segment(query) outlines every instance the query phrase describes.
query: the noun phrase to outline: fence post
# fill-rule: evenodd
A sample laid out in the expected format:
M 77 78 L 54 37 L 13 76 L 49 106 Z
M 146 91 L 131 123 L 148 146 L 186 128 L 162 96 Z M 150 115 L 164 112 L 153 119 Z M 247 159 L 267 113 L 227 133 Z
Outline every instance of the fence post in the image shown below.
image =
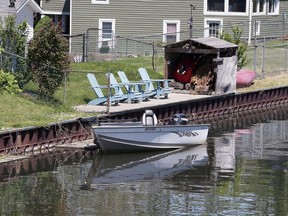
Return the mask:
M 111 92 L 110 83 L 110 69 L 107 74 L 108 84 L 107 86 L 108 90 L 107 88 L 108 92 L 107 99 L 106 114 L 107 112 L 109 115 L 111 102 L 110 99 Z
M 126 38 L 126 59 L 128 56 L 128 38 Z
M 65 69 L 64 80 L 64 104 L 66 102 L 66 98 L 67 86 L 67 72 Z
M 257 46 L 254 40 L 254 71 L 256 71 L 257 63 Z
M 256 71 L 257 63 L 257 44 L 256 29 L 256 19 L 254 22 L 254 71 Z
M 283 15 L 283 19 L 282 23 L 283 27 L 282 25 L 282 32 L 283 30 L 282 35 L 283 33 L 282 39 L 284 39 L 285 35 L 285 26 L 286 14 L 286 10 L 284 10 Z
M 115 34 L 113 32 L 112 43 L 113 57 L 114 62 L 117 58 L 117 50 L 116 52 L 117 39 L 115 38 L 117 38 Z
M 265 52 L 266 46 L 265 45 L 266 41 L 264 36 L 263 46 L 262 57 L 262 79 L 265 78 L 265 58 L 266 60 Z
M 153 40 L 152 47 L 152 65 L 154 72 L 155 70 L 155 47 L 154 42 Z
M 285 63 L 284 68 L 284 70 L 286 74 L 287 68 L 287 45 L 285 45 L 285 60 L 284 65 Z
M 82 38 L 83 45 L 82 56 L 82 62 L 85 62 L 85 55 L 86 51 L 85 53 L 86 47 L 86 35 L 87 34 L 83 33 Z

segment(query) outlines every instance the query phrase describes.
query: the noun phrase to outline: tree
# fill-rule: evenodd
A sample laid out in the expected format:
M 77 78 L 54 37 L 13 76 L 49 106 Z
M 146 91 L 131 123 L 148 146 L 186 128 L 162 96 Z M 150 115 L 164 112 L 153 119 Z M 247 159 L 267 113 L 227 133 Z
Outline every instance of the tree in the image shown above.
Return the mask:
M 1 21 L 0 28 L 0 39 L 1 37 L 0 45 L 4 50 L 1 56 L 1 60 L 0 69 L 6 72 L 12 72 L 16 79 L 21 89 L 31 78 L 30 74 L 27 68 L 26 59 L 24 58 L 27 39 L 27 23 L 25 20 L 16 27 L 15 20 L 15 16 L 10 15 L 10 16 L 5 17 L 4 24 L 2 19 Z
M 252 59 L 248 59 L 247 52 L 248 44 L 244 42 L 241 41 L 241 38 L 243 30 L 238 26 L 234 26 L 233 25 L 232 30 L 233 35 L 223 31 L 220 37 L 222 39 L 235 44 L 238 45 L 238 51 L 237 55 L 238 59 L 237 68 L 239 70 L 248 64 L 251 60 Z
M 68 42 L 62 35 L 62 30 L 60 25 L 54 25 L 53 22 L 45 22 L 41 28 L 37 31 L 33 38 L 30 42 L 28 48 L 28 55 L 29 67 L 31 71 L 33 79 L 37 84 L 40 97 L 48 99 L 51 99 L 54 93 L 60 85 L 68 71 L 70 64 L 68 50 Z

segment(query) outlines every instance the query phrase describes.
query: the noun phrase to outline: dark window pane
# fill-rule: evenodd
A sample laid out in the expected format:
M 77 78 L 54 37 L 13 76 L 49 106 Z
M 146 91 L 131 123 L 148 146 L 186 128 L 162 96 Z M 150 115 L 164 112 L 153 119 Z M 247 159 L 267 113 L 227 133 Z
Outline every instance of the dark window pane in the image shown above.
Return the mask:
M 112 22 L 103 22 L 102 25 L 102 38 L 104 38 L 108 39 L 112 38 Z
M 277 1 L 278 0 L 269 0 L 269 13 L 274 13 L 276 9 Z
M 264 12 L 264 8 L 265 0 L 260 0 L 259 5 L 259 12 Z
M 176 42 L 176 35 L 166 35 L 166 41 L 169 45 L 169 43 L 173 43 Z
M 254 0 L 253 3 L 253 12 L 256 13 L 257 11 L 258 0 Z
M 246 0 L 229 0 L 229 7 L 228 11 L 231 12 L 246 12 Z
M 224 12 L 224 0 L 208 0 L 208 11 L 211 12 Z

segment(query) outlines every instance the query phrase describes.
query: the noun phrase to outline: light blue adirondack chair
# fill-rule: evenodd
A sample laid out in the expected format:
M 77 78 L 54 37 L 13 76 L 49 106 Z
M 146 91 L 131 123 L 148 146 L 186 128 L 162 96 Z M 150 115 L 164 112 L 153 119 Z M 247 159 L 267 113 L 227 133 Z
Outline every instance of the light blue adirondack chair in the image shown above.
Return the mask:
M 108 79 L 110 74 L 110 82 L 111 86 L 115 88 L 115 91 L 118 91 L 118 93 L 120 97 L 120 102 L 123 102 L 127 100 L 128 103 L 135 102 L 142 102 L 142 94 L 139 92 L 133 92 L 130 87 L 129 89 L 131 89 L 126 92 L 128 93 L 124 93 L 121 88 L 121 86 L 130 85 L 127 83 L 118 83 L 118 82 L 115 77 L 113 73 L 107 73 L 107 75 Z
M 107 88 L 107 86 L 100 86 L 94 74 L 90 73 L 88 73 L 87 76 L 88 79 L 91 85 L 91 86 L 95 93 L 97 97 L 97 98 L 92 100 L 87 104 L 92 105 L 102 105 L 106 103 L 107 103 L 109 98 L 106 96 L 104 96 L 104 95 L 101 88 Z M 119 101 L 120 97 L 117 95 L 114 95 L 110 96 L 110 103 L 113 104 L 117 105 Z
M 149 97 L 153 97 L 157 94 L 152 92 L 149 89 L 149 85 L 143 82 L 141 82 L 129 81 L 129 80 L 126 75 L 125 72 L 121 71 L 118 71 L 117 73 L 121 81 L 121 82 L 125 84 L 124 86 L 125 86 L 127 92 L 140 92 L 142 95 L 143 100 L 148 100 Z M 145 85 L 144 89 L 143 86 L 143 85 Z
M 168 98 L 168 94 L 172 93 L 171 92 L 171 90 L 169 87 L 168 82 L 173 80 L 167 79 L 150 79 L 149 75 L 146 69 L 144 68 L 139 68 L 138 71 L 141 77 L 142 81 L 146 82 L 149 86 L 149 90 L 156 95 L 157 99 L 161 98 L 159 97 L 161 96 L 165 96 L 163 97 Z M 154 87 L 153 83 L 156 83 L 156 87 Z

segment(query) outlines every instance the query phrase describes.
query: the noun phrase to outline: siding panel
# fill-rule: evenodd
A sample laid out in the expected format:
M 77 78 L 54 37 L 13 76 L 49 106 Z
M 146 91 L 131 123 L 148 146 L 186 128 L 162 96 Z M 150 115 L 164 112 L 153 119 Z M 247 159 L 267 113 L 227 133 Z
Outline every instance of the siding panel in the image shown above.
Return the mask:
M 69 13 L 70 11 L 70 0 L 52 0 L 48 1 L 42 0 L 42 8 L 44 11 L 48 11 L 60 13 L 64 12 Z
M 158 40 L 162 41 L 163 25 L 163 20 L 180 20 L 180 30 L 186 32 L 181 34 L 181 40 L 186 40 L 189 36 L 189 28 L 188 21 L 190 17 L 190 5 L 191 1 L 183 0 L 176 1 L 174 0 L 136 0 L 132 1 L 126 0 L 110 0 L 109 5 L 97 4 L 92 4 L 90 0 L 71 0 L 72 4 L 72 10 L 71 17 L 73 25 L 71 28 L 71 35 L 85 33 L 88 28 L 98 28 L 99 23 L 99 19 L 116 19 L 116 34 L 118 35 L 131 37 L 136 36 L 159 35 L 152 38 L 154 41 Z M 223 26 L 225 31 L 231 31 L 231 26 L 237 24 L 243 29 L 243 37 L 247 38 L 249 31 L 249 16 L 227 16 L 203 15 L 204 5 L 203 0 L 196 0 L 191 3 L 197 8 L 193 12 L 193 37 L 204 37 L 204 18 L 219 19 L 219 18 L 223 19 Z M 280 1 L 280 11 L 278 15 L 253 16 L 253 20 L 261 20 L 261 36 L 269 36 L 281 33 L 283 26 L 283 12 L 284 10 L 288 11 L 288 1 Z M 51 3 L 56 1 L 50 1 Z

